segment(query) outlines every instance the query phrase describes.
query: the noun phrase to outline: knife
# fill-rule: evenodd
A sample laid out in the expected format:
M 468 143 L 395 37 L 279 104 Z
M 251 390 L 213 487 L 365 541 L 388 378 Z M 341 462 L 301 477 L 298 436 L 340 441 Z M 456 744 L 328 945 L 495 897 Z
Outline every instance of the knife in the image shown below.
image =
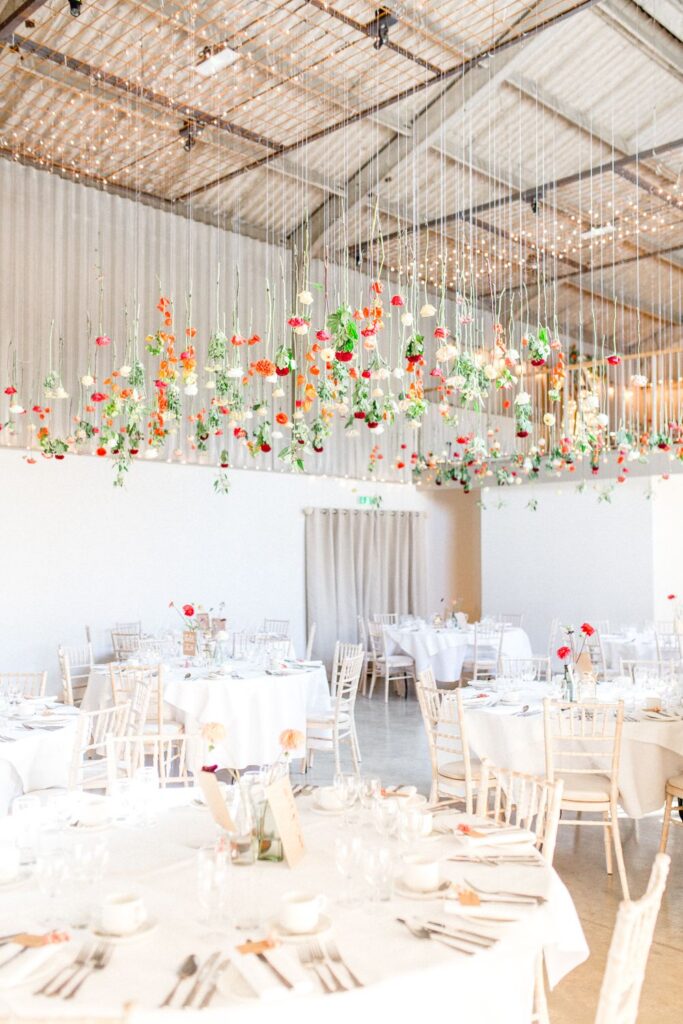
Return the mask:
M 229 964 L 231 962 L 229 957 L 225 957 L 218 965 L 213 974 L 213 977 L 210 985 L 199 1006 L 199 1009 L 203 1009 L 207 1007 L 213 998 L 215 994 L 220 977 L 222 973 Z
M 292 989 L 296 986 L 283 974 L 279 970 L 266 956 L 264 953 L 257 953 L 257 958 L 267 965 L 285 987 Z
M 221 953 L 216 951 L 203 963 L 197 974 L 195 982 L 182 1005 L 183 1009 L 189 1007 L 193 1002 L 201 987 L 208 978 Z

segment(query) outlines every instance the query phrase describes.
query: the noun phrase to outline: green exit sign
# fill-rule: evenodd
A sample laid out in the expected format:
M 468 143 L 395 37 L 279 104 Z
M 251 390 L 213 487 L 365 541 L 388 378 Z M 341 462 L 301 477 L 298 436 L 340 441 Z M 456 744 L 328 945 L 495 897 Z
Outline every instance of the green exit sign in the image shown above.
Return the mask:
M 382 496 L 359 495 L 357 501 L 358 505 L 377 509 L 381 508 L 382 500 Z

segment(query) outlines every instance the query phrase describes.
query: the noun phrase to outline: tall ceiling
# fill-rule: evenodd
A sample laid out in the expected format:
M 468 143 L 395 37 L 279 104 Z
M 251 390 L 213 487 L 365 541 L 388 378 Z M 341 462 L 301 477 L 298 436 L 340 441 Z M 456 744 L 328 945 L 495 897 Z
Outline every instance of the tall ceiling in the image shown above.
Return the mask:
M 385 5 L 397 18 L 383 47 L 374 48 L 377 0 L 140 0 L 83 0 L 79 18 L 70 17 L 68 0 L 0 0 L 0 154 L 193 217 L 212 220 L 254 236 L 308 247 L 313 255 L 356 261 L 371 271 L 380 261 L 401 280 L 417 277 L 458 290 L 466 273 L 484 302 L 548 307 L 569 336 L 603 335 L 619 327 L 625 347 L 675 348 L 683 343 L 683 11 L 680 0 L 406 0 Z M 233 65 L 206 79 L 196 69 L 205 48 L 233 50 Z

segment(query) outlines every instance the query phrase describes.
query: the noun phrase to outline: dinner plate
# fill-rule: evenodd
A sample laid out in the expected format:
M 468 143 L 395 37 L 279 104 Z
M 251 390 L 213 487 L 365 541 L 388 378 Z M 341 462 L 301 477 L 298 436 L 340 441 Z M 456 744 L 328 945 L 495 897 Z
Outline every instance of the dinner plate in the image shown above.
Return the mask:
M 445 898 L 449 886 L 445 886 L 443 882 L 436 889 L 424 891 L 411 889 L 398 879 L 394 885 L 394 891 L 399 897 L 421 901 L 425 901 Z

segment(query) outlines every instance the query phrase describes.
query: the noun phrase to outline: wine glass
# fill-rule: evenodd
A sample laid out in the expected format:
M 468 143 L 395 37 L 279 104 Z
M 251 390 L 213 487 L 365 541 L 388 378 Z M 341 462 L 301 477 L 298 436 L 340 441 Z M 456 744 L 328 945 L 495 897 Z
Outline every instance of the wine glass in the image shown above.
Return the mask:
M 335 866 L 345 883 L 342 889 L 342 894 L 339 900 L 339 905 L 350 907 L 357 906 L 359 902 L 359 897 L 356 891 L 355 883 L 362 852 L 362 844 L 360 838 L 347 832 L 341 832 L 336 835 L 334 843 Z
M 196 876 L 198 904 L 202 913 L 201 919 L 203 923 L 214 926 L 224 920 L 228 890 L 228 874 L 230 866 L 230 851 L 226 842 L 220 841 L 218 843 L 201 847 L 197 854 L 197 872 Z
M 394 863 L 391 848 L 384 846 L 371 846 L 364 849 L 362 855 L 362 867 L 364 876 L 369 888 L 371 902 L 376 902 L 390 900 L 392 896 L 394 871 Z

